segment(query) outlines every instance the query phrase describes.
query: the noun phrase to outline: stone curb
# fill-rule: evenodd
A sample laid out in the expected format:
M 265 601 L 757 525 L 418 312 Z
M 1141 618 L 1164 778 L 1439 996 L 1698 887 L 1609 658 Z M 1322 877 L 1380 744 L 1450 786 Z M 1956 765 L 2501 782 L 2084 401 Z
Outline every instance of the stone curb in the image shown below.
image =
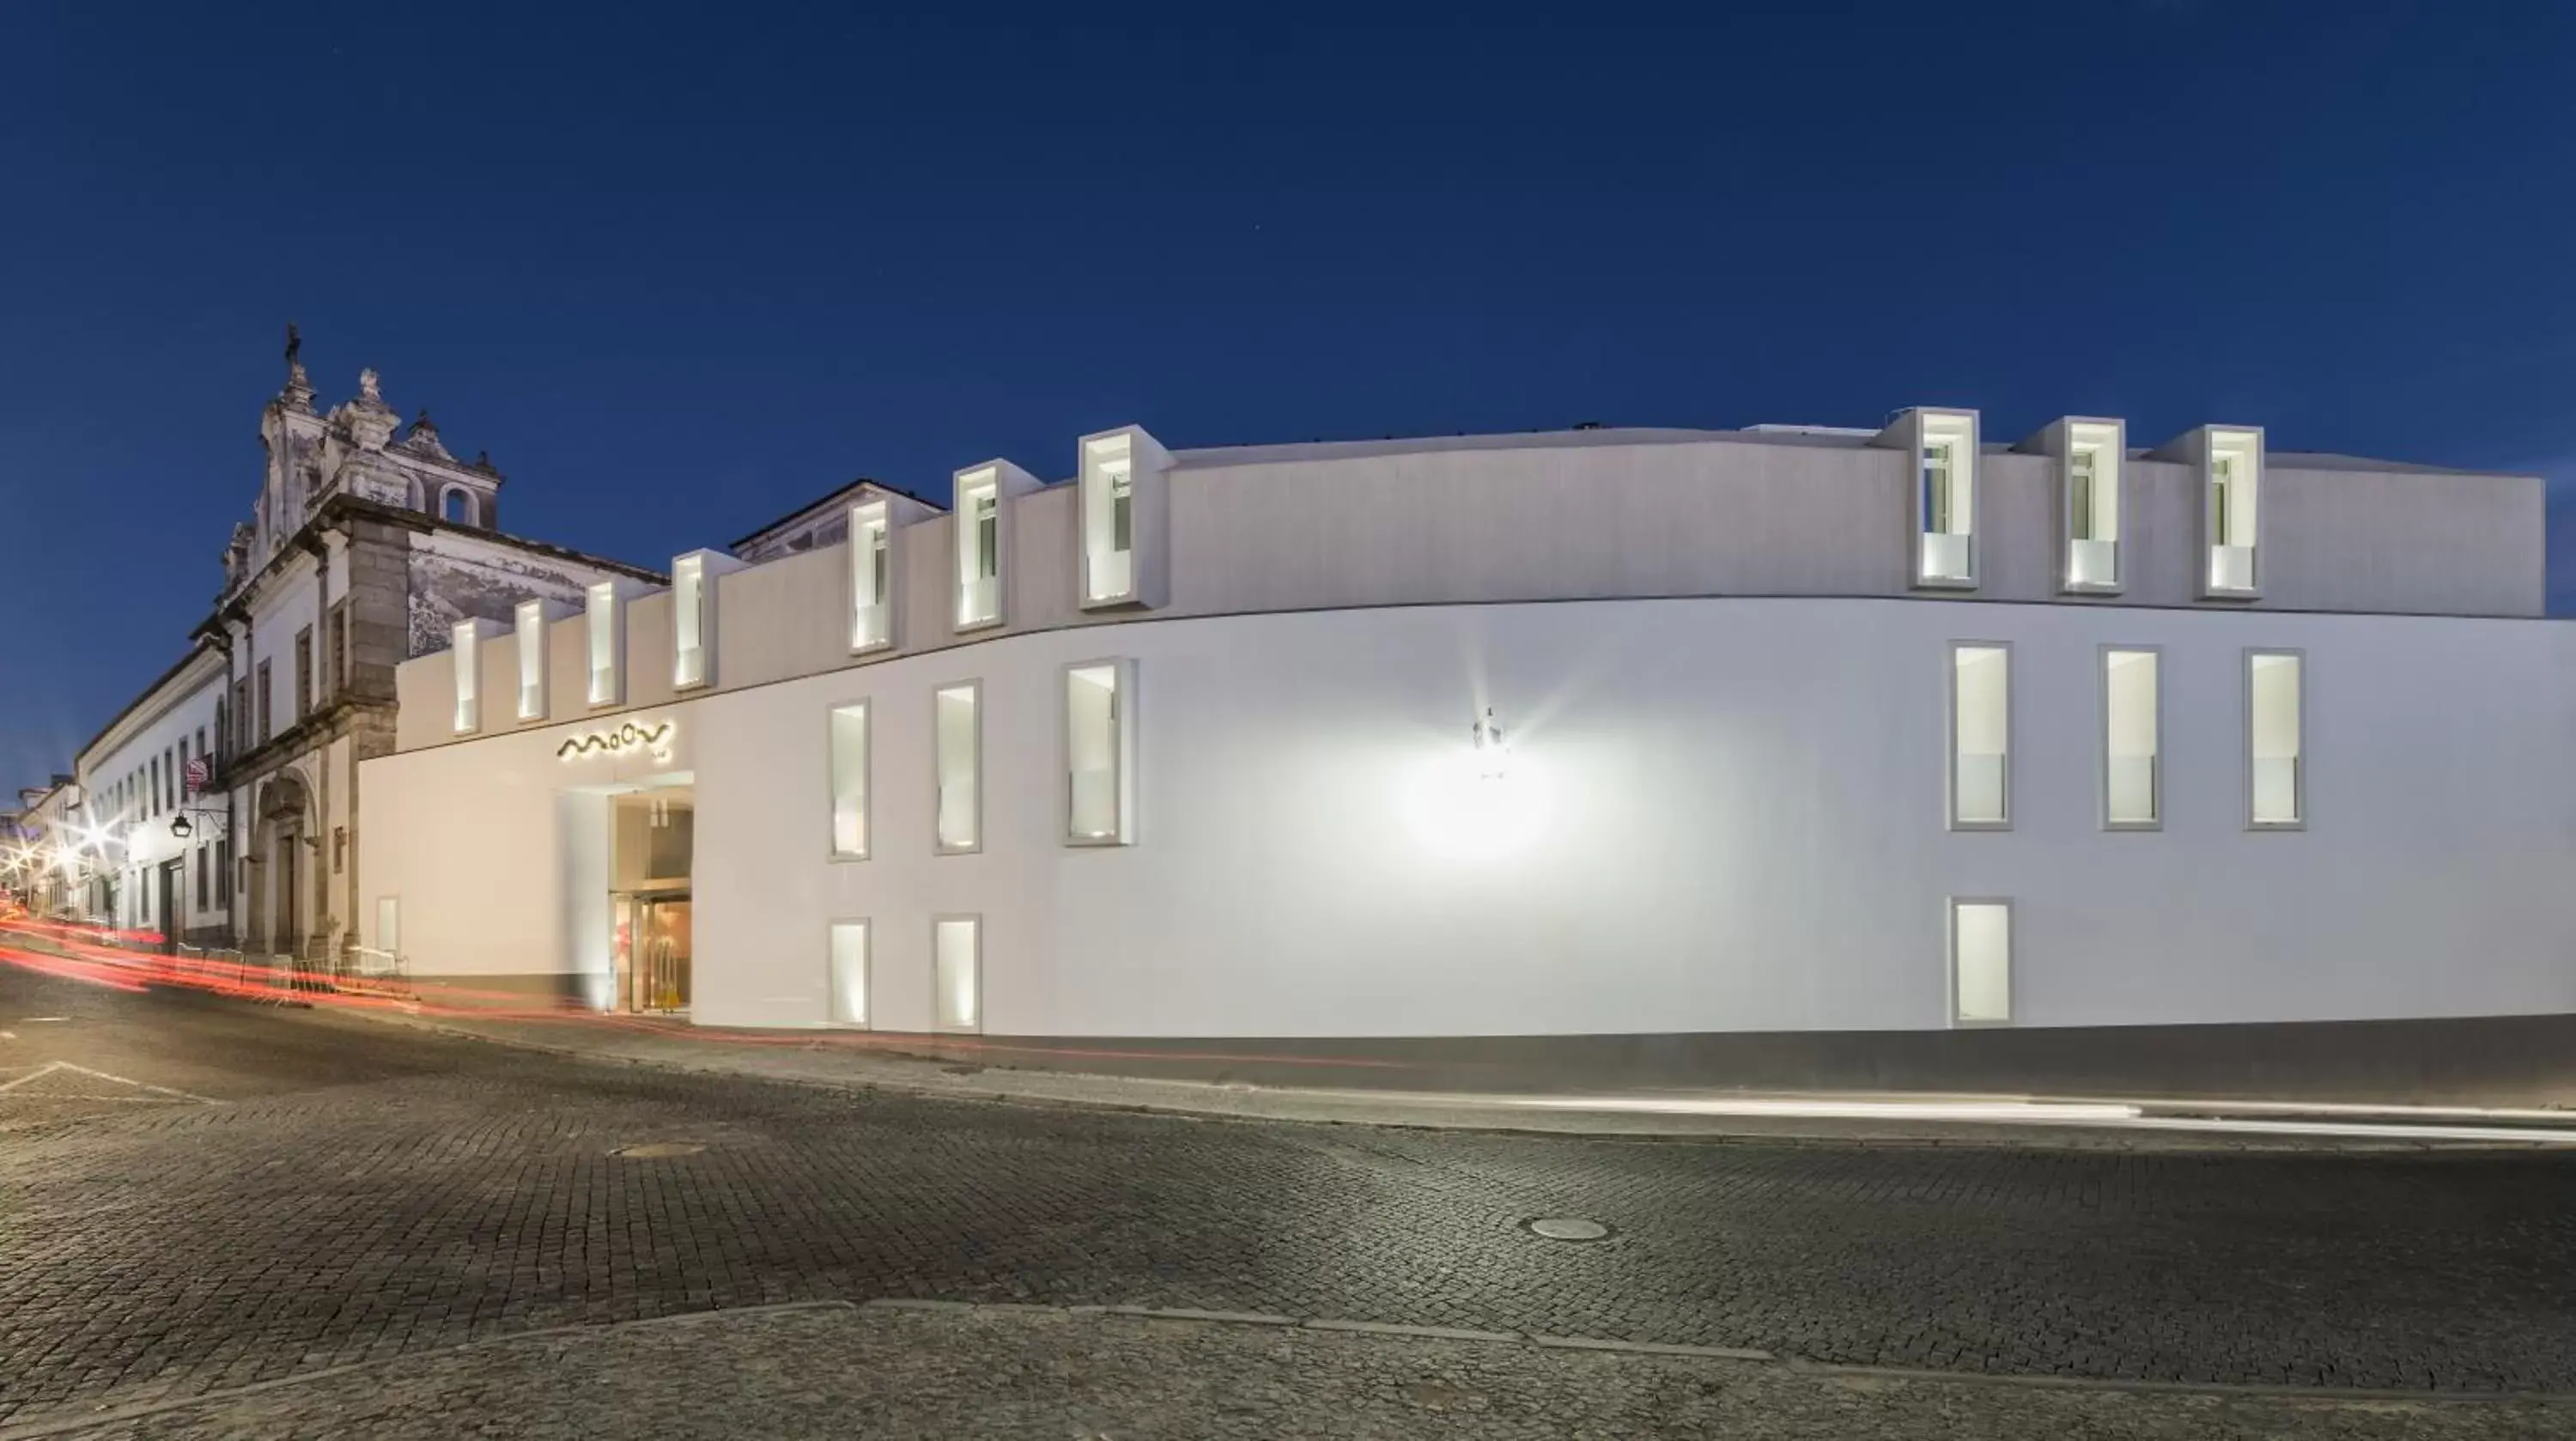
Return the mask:
M 2067 1149 L 2166 1154 L 2403 1154 L 2536 1148 L 2536 1143 L 2450 1141 L 2426 1138 L 2241 1137 L 2163 1130 L 2135 1132 L 2077 1125 L 1981 1126 L 1963 1133 L 1959 1123 L 1924 1121 L 1903 1134 L 1704 1129 L 1645 1130 L 1535 1126 L 1460 1114 L 1435 1118 L 1270 1114 L 1170 1099 L 1128 1100 L 1045 1095 L 994 1084 L 958 1085 L 889 1076 L 836 1077 L 772 1072 L 727 1065 L 719 1059 L 631 1055 L 523 1037 L 501 1035 L 402 1012 L 364 1009 L 329 1013 L 540 1054 L 696 1076 L 718 1076 L 852 1093 L 879 1092 L 939 1100 L 1247 1124 L 1346 1126 L 1399 1131 L 1458 1132 L 1550 1139 L 1641 1143 L 1851 1149 Z M 1284 1098 L 1299 1095 L 1293 1088 L 1259 1088 L 1157 1079 L 1152 1085 L 1199 1085 L 1231 1095 L 1249 1089 Z M 1114 1083 L 1125 1078 L 1033 1070 L 1032 1075 Z

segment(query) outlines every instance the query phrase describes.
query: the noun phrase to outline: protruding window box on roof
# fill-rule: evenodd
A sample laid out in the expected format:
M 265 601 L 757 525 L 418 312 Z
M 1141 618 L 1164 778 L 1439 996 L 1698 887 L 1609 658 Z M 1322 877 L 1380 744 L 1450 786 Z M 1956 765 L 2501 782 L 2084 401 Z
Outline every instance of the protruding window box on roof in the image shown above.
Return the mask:
M 2264 433 L 2260 427 L 2209 425 L 2191 431 L 2149 453 L 2149 458 L 2196 466 L 2201 497 L 2199 546 L 2201 598 L 2255 600 L 2262 594 L 2262 509 L 2265 462 Z
M 1919 408 L 1902 413 L 1870 441 L 1870 445 L 1900 450 L 1909 455 L 1913 512 L 1912 585 L 1925 588 L 1972 589 L 1978 585 L 1979 534 L 1977 516 L 1980 459 L 1978 415 L 1975 411 Z
M 461 736 L 476 734 L 481 730 L 481 679 L 483 642 L 503 633 L 504 629 L 498 622 L 481 618 L 470 618 L 456 623 L 451 629 L 451 654 L 454 695 L 453 734 Z
M 720 576 L 746 568 L 744 563 L 720 550 L 704 549 L 675 556 L 672 565 L 673 688 L 683 690 L 707 687 L 715 681 L 717 634 L 717 599 Z
M 1168 452 L 1140 427 L 1131 426 L 1083 438 L 1079 446 L 1079 601 L 1082 608 L 1153 607 L 1168 602 Z
M 2126 528 L 2125 425 L 2118 419 L 2067 416 L 2013 447 L 2016 452 L 2052 457 L 2056 462 L 2060 589 L 2066 594 L 2118 595 L 2125 585 L 2121 540 Z
M 550 635 L 554 622 L 572 615 L 572 608 L 559 600 L 533 598 L 519 602 L 514 611 L 515 667 L 517 682 L 515 716 L 522 724 L 542 722 L 548 718 L 550 707 Z
M 610 578 L 586 587 L 584 639 L 586 705 L 596 709 L 623 704 L 624 696 L 626 610 L 628 602 L 651 589 L 642 582 L 625 578 Z
M 897 610 L 901 593 L 901 551 L 895 532 L 935 513 L 937 509 L 913 497 L 862 484 L 847 507 L 849 652 L 857 656 L 890 649 L 898 642 Z
M 1010 501 L 1040 488 L 1035 476 L 1008 461 L 994 460 L 955 472 L 953 509 L 952 626 L 959 634 L 1004 624 L 1005 586 L 1010 567 Z

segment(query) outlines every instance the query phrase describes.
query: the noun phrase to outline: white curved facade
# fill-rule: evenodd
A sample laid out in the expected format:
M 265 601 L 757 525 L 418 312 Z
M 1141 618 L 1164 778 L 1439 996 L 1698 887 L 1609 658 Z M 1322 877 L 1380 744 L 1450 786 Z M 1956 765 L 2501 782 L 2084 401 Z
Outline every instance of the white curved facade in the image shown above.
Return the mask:
M 365 765 L 367 895 L 396 898 L 399 947 L 420 977 L 569 977 L 565 991 L 603 999 L 611 867 L 602 843 L 619 791 L 685 784 L 694 809 L 692 1018 L 703 1024 L 934 1031 L 934 923 L 977 918 L 981 976 L 970 1025 L 989 1037 L 1376 1038 L 1914 1031 L 2549 1015 L 2576 1011 L 2576 804 L 2576 632 L 2538 618 L 2537 481 L 2269 458 L 2261 572 L 2261 597 L 2200 598 L 2194 540 L 2156 522 L 2157 452 L 2129 454 L 2122 594 L 2067 596 L 2051 583 L 2050 493 L 2003 450 L 1980 457 L 1974 586 L 1909 584 L 1908 462 L 1852 441 L 1659 433 L 1654 441 L 1180 453 L 1167 468 L 1168 601 L 1102 612 L 1078 604 L 1070 486 L 1021 491 L 1004 502 L 1001 625 L 960 630 L 944 602 L 973 549 L 926 511 L 899 529 L 896 644 L 849 655 L 846 542 L 712 576 L 713 684 L 674 693 L 667 592 L 624 603 L 621 702 L 515 720 L 511 638 L 483 640 L 480 728 L 456 736 L 446 656 L 404 666 L 402 753 Z M 1124 663 L 1131 843 L 1077 845 L 1067 833 L 1067 666 Z M 2008 826 L 1978 829 L 1953 815 L 1952 647 L 1964 642 L 2009 653 Z M 2106 812 L 2105 647 L 2155 654 L 2155 826 L 2118 829 Z M 2248 652 L 2297 658 L 2298 825 L 2258 826 Z M 940 844 L 933 693 L 976 683 L 980 829 L 970 849 Z M 1986 1015 L 1954 991 L 1951 902 L 2009 903 L 2008 1000 Z M 830 713 L 867 705 L 866 858 L 835 859 Z M 1694 576 L 1700 536 L 1717 552 L 1770 542 L 1761 596 Z M 832 925 L 867 923 L 865 1004 L 834 992 Z M 549 693 L 578 696 L 585 619 L 551 626 Z M 565 741 L 632 722 L 660 744 L 558 758 Z M 2433 558 L 2390 552 L 2449 493 L 2471 514 L 2424 528 Z M 1490 708 L 1509 760 L 1478 756 L 1472 727 Z M 1602 528 L 1649 549 L 1625 563 L 1586 528 L 1608 506 Z M 2339 567 L 2295 523 L 2369 551 Z M 1442 486 L 1479 483 L 1489 492 L 1444 516 Z M 1261 541 L 1226 533 L 1246 510 Z

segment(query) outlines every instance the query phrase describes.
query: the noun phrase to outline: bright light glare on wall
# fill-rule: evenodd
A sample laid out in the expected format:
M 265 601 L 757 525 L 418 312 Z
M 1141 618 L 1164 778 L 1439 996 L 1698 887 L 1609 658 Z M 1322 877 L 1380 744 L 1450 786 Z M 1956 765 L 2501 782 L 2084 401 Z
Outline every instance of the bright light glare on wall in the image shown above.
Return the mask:
M 1423 847 L 1440 856 L 1462 860 L 1494 860 L 1524 849 L 1543 829 L 1550 808 L 1545 773 L 1506 746 L 1489 710 L 1474 723 L 1472 743 L 1423 760 L 1405 786 L 1404 809 L 1408 824 Z

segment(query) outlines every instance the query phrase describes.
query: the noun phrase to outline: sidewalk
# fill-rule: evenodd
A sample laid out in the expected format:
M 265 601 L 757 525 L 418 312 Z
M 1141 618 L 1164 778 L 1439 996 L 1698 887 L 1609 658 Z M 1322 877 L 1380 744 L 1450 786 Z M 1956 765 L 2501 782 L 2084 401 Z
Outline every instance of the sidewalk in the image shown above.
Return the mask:
M 1830 1140 L 1846 1142 L 2101 1145 L 2134 1148 L 2576 1146 L 2576 1114 L 2443 1108 L 2338 1107 L 2256 1102 L 2156 1102 L 2110 1099 L 1916 1095 L 1757 1095 L 1734 1093 L 1547 1096 L 1257 1086 L 960 1063 L 904 1053 L 908 1039 L 862 1032 L 733 1030 L 625 1016 L 492 1016 L 371 1009 L 356 1014 L 495 1043 L 691 1072 L 728 1074 L 838 1087 L 885 1089 L 936 1097 L 1288 1121 L 1611 1136 Z

